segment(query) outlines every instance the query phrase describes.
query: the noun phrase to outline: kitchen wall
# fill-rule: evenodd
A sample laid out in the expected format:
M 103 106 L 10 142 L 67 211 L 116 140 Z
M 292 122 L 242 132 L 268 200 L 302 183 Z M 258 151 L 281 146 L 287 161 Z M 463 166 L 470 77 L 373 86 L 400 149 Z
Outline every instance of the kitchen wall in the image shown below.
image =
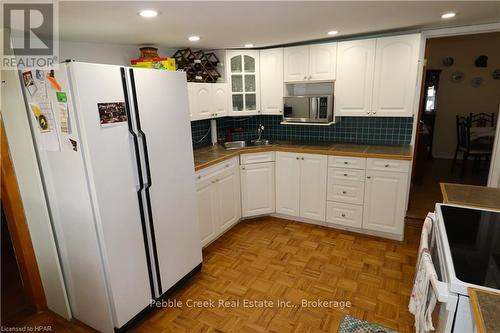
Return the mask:
M 453 158 L 454 151 L 456 146 L 456 135 L 455 116 L 481 112 L 498 114 L 500 99 L 500 80 L 493 80 L 492 71 L 500 68 L 500 33 L 489 33 L 470 35 L 430 39 L 427 42 L 426 56 L 427 62 L 427 69 L 441 69 L 438 97 L 438 109 L 436 119 L 436 127 L 434 136 L 433 153 L 434 157 Z M 481 55 L 488 55 L 488 67 L 484 68 L 475 67 L 475 59 Z M 450 75 L 457 71 L 463 72 L 465 76 L 461 82 L 453 82 Z M 481 86 L 476 88 L 470 84 L 473 77 L 480 77 L 484 80 Z M 445 57 L 454 57 L 454 62 L 452 66 L 448 67 L 443 66 L 442 62 Z
M 69 59 L 84 62 L 89 62 L 119 65 L 130 65 L 130 60 L 133 59 L 139 58 L 140 53 L 139 48 L 142 46 L 138 45 L 106 44 L 100 43 L 75 42 L 69 41 L 61 41 L 59 45 L 60 47 L 60 59 L 64 60 Z M 165 48 L 159 48 L 158 54 L 161 56 L 170 56 L 174 54 L 176 50 Z
M 217 119 L 218 140 L 225 140 L 229 128 L 237 128 L 243 130 L 232 134 L 232 140 L 244 140 L 253 139 L 257 137 L 256 129 L 259 124 L 265 125 L 265 129 L 262 137 L 276 141 L 299 141 L 367 144 L 389 145 L 402 144 L 409 144 L 411 140 L 413 117 L 339 117 L 335 125 L 327 126 L 281 125 L 282 116 L 254 116 L 241 118 L 227 117 Z M 195 148 L 210 144 L 210 120 L 205 120 L 191 122 L 193 140 L 193 144 Z

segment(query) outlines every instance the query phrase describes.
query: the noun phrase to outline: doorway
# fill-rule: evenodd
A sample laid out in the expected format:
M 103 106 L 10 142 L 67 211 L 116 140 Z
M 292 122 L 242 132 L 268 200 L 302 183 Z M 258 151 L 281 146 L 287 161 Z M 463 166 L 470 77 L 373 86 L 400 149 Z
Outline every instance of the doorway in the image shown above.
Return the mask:
M 500 32 L 431 38 L 426 40 L 425 63 L 420 108 L 417 120 L 417 136 L 414 156 L 415 162 L 407 217 L 423 220 L 428 212 L 434 210 L 435 202 L 443 202 L 439 183 L 446 182 L 485 186 L 487 183 L 500 102 Z

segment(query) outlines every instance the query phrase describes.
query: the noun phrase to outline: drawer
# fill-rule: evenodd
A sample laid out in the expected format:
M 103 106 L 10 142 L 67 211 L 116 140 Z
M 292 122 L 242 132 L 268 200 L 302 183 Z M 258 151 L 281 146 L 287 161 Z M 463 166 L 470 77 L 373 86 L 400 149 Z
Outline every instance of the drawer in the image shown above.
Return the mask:
M 196 182 L 204 181 L 205 180 L 215 175 L 218 175 L 219 173 L 231 168 L 238 167 L 239 163 L 238 162 L 238 157 L 235 157 L 228 160 L 219 163 L 196 172 L 195 177 Z
M 263 163 L 266 162 L 274 162 L 275 160 L 275 153 L 273 152 L 261 152 L 257 153 L 249 153 L 241 154 L 240 157 L 240 163 L 243 164 Z
M 389 171 L 404 172 L 408 172 L 410 168 L 410 161 L 402 160 L 381 159 L 371 158 L 367 158 L 367 169 L 370 170 Z
M 327 200 L 332 201 L 354 204 L 362 205 L 364 196 L 364 182 L 344 180 L 332 180 L 329 175 L 328 184 Z
M 366 158 L 353 157 L 343 156 L 329 156 L 328 165 L 330 167 L 337 167 L 355 169 L 365 169 L 366 167 Z
M 361 181 L 365 181 L 365 177 L 366 171 L 364 170 L 356 169 L 336 168 L 332 168 L 332 167 L 328 169 L 328 171 L 329 179 L 336 180 L 344 180 Z
M 346 226 L 352 227 L 361 228 L 362 222 L 363 206 L 357 205 L 327 201 L 327 213 L 326 222 Z

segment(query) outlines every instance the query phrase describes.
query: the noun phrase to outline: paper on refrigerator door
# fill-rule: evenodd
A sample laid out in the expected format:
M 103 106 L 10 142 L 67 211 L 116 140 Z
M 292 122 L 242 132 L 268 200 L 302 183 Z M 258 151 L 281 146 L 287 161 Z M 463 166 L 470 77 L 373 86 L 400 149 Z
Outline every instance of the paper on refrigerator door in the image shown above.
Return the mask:
M 61 133 L 67 133 L 67 134 L 71 133 L 70 123 L 69 118 L 67 103 L 59 102 L 57 105 L 59 120 L 59 122 Z

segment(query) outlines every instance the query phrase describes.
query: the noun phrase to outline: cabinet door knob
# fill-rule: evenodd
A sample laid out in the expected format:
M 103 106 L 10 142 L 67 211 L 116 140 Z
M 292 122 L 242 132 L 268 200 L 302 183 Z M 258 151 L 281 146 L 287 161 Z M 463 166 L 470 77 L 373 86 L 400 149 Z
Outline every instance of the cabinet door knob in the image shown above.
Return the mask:
M 370 111 L 367 111 L 366 114 L 370 114 Z
M 346 194 L 346 191 L 342 191 L 342 194 Z
M 344 161 L 344 164 L 347 165 L 349 163 L 346 161 Z
M 312 77 L 310 74 L 309 79 L 309 80 L 313 78 Z
M 375 114 L 378 112 L 376 111 L 371 112 L 374 114 Z
M 344 176 L 347 177 L 349 175 L 345 173 Z
M 307 76 L 304 76 L 304 79 L 307 79 Z
M 201 175 L 199 175 L 198 174 L 197 179 L 201 179 Z
M 246 168 L 244 167 L 242 167 L 242 170 L 246 170 Z
M 301 158 L 297 157 L 295 158 L 298 160 Z
M 371 179 L 371 176 L 367 176 L 367 179 Z
M 385 166 L 386 168 L 389 167 L 389 164 L 386 164 Z
M 301 160 L 304 160 L 304 157 L 302 157 Z
M 346 216 L 345 213 L 342 213 L 341 216 L 344 217 Z

